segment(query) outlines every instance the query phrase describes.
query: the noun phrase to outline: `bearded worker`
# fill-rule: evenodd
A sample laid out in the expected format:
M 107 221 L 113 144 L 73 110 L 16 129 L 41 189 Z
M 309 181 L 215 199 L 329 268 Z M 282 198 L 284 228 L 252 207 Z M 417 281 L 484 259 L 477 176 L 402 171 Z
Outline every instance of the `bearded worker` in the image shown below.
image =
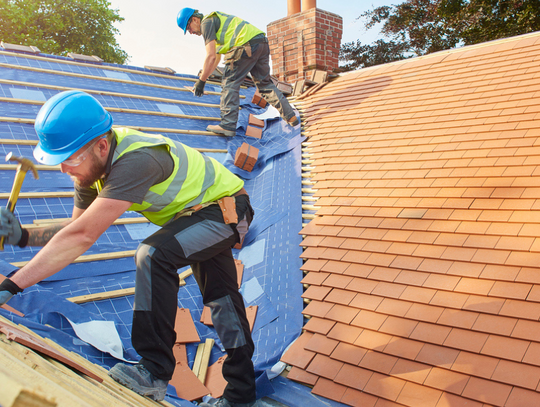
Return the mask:
M 0 306 L 14 295 L 63 269 L 81 255 L 126 211 L 138 211 L 161 228 L 139 244 L 135 254 L 136 282 L 131 343 L 142 359 L 135 365 L 119 363 L 108 372 L 111 377 L 140 394 L 156 400 L 163 400 L 176 364 L 173 352 L 176 336 L 174 328 L 178 302 L 179 279 L 177 269 L 190 265 L 200 289 L 204 304 L 211 308 L 214 327 L 228 354 L 223 366 L 223 375 L 228 384 L 218 405 L 247 407 L 255 404 L 255 377 L 252 359 L 254 347 L 242 297 L 238 290 L 236 269 L 231 248 L 242 240 L 253 217 L 253 211 L 242 180 L 218 162 L 183 144 L 159 135 L 152 135 L 126 128 L 112 128 L 113 118 L 94 97 L 80 91 L 68 91 L 52 96 L 40 110 L 34 123 L 39 142 L 33 153 L 37 161 L 47 165 L 60 165 L 62 172 L 69 174 L 75 183 L 74 207 L 71 219 L 62 225 L 26 230 L 9 210 L 2 208 L 0 212 L 0 235 L 5 237 L 7 243 L 20 246 L 44 246 L 29 263 L 0 284 Z

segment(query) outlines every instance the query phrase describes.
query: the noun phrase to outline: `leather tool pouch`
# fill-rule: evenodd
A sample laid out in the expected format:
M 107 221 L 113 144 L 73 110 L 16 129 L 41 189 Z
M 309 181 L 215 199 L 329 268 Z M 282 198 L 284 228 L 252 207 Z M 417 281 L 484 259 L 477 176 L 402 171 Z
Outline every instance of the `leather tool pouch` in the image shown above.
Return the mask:
M 250 58 L 251 56 L 251 47 L 249 43 L 245 45 L 240 47 L 235 47 L 230 50 L 226 53 L 224 55 L 224 63 L 227 64 L 233 64 L 241 58 L 244 51 L 246 51 L 246 53 Z
M 236 210 L 236 203 L 234 197 L 228 196 L 230 197 L 225 197 L 218 200 L 218 203 L 221 209 L 223 216 L 225 224 L 238 224 L 238 216 Z

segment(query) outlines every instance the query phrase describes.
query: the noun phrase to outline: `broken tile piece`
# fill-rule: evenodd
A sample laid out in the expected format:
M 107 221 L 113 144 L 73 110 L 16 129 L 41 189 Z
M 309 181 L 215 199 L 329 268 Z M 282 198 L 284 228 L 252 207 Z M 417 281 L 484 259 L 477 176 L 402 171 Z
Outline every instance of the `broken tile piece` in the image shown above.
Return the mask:
M 261 128 L 264 127 L 265 123 L 263 120 L 259 119 L 252 114 L 250 114 L 248 118 L 248 124 L 252 126 L 261 127 Z
M 191 316 L 190 310 L 185 308 L 178 308 L 175 323 L 175 330 L 177 334 L 176 343 L 196 343 L 200 342 L 200 338 L 195 326 L 194 322 Z

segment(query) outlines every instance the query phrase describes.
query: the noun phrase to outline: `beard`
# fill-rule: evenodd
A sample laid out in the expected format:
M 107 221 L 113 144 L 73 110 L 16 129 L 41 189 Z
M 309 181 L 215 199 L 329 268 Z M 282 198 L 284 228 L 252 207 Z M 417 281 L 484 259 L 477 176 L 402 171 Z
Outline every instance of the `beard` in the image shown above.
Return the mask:
M 90 154 L 89 158 L 92 164 L 90 169 L 90 173 L 85 177 L 77 176 L 72 175 L 71 177 L 75 184 L 81 187 L 86 188 L 90 187 L 97 181 L 102 177 L 105 171 L 105 165 L 101 163 L 101 161 L 94 154 Z

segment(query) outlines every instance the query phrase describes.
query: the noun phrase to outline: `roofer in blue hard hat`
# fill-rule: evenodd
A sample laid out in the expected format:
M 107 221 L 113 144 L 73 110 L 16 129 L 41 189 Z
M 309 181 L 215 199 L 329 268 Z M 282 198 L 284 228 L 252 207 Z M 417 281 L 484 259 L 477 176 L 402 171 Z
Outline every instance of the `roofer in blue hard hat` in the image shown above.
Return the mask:
M 296 126 L 299 122 L 291 106 L 287 100 L 271 80 L 269 62 L 270 54 L 268 42 L 264 32 L 238 17 L 215 11 L 205 16 L 197 10 L 190 8 L 182 8 L 177 17 L 177 24 L 185 32 L 204 37 L 206 55 L 202 70 L 192 92 L 197 96 L 203 96 L 205 83 L 221 61 L 221 55 L 224 55 L 225 68 L 222 79 L 221 110 L 221 121 L 219 125 L 209 125 L 206 130 L 226 136 L 235 136 L 240 102 L 239 88 L 249 72 L 262 97 L 279 111 L 281 117 L 292 126 Z
M 214 327 L 228 355 L 223 365 L 223 374 L 228 382 L 224 395 L 236 406 L 235 402 L 252 402 L 255 398 L 255 381 L 252 357 L 254 348 L 243 300 L 238 288 L 236 268 L 231 248 L 242 241 L 254 214 L 243 181 L 218 162 L 183 144 L 159 135 L 153 135 L 126 128 L 112 128 L 113 118 L 95 98 L 81 91 L 66 91 L 53 96 L 40 109 L 35 122 L 39 142 L 34 151 L 34 158 L 42 164 L 57 165 L 74 180 L 75 190 L 72 218 L 60 225 L 26 230 L 9 210 L 0 208 L 0 236 L 4 236 L 8 244 L 19 246 L 44 246 L 27 264 L 0 284 L 0 305 L 4 304 L 14 295 L 61 270 L 81 255 L 126 211 L 138 211 L 161 228 L 139 244 L 135 255 L 136 273 L 132 336 L 132 344 L 142 359 L 135 365 L 120 363 L 111 368 L 109 376 L 140 394 L 156 400 L 163 400 L 176 365 L 173 349 L 176 340 L 175 325 L 179 286 L 178 269 L 190 265 L 201 291 L 204 304 L 210 307 Z

